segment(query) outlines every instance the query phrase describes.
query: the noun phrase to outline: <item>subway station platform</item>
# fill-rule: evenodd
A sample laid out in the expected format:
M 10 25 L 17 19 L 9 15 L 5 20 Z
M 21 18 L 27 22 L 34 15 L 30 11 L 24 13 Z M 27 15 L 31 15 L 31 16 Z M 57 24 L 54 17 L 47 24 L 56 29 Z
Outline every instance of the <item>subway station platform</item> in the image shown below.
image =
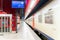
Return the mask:
M 23 21 L 21 21 L 20 28 L 19 26 L 18 33 L 14 32 L 16 33 L 0 33 L 1 37 L 0 35 L 0 40 L 41 40 L 31 28 Z

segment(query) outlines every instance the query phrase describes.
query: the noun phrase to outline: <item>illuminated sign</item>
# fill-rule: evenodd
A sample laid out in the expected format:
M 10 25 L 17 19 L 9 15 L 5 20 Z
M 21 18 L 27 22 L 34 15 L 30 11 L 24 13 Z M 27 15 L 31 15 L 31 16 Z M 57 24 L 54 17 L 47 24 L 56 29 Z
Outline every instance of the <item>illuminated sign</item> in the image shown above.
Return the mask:
M 12 8 L 24 8 L 24 1 L 12 1 Z

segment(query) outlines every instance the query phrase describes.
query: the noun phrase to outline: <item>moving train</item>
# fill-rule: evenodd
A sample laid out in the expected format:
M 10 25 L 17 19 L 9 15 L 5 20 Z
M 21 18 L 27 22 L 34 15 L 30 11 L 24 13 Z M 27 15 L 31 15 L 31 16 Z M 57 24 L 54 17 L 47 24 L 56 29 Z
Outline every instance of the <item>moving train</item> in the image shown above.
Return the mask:
M 11 1 L 10 0 L 3 0 L 3 7 L 1 6 L 1 3 L 0 3 L 0 25 L 2 25 L 0 26 L 0 30 L 2 30 L 2 32 L 13 32 L 13 31 L 16 31 L 16 26 L 21 23 L 18 22 L 18 23 L 16 23 L 17 21 L 16 21 L 18 16 L 18 19 L 20 19 L 23 18 L 25 16 L 25 18 L 24 18 L 25 22 L 32 27 L 31 27 L 37 34 L 39 37 L 41 37 L 43 40 L 60 40 L 60 32 L 59 31 L 60 31 L 60 18 L 59 18 L 60 17 L 60 14 L 59 13 L 60 13 L 60 0 L 51 0 L 51 1 L 50 0 L 28 0 L 26 1 L 25 9 L 24 8 L 20 10 L 18 9 L 19 11 L 16 10 L 15 8 L 11 8 Z M 23 13 L 20 11 L 23 10 L 25 14 L 23 15 L 23 17 L 21 15 L 19 15 L 19 13 Z M 15 13 L 18 13 L 18 14 L 15 14 Z M 1 10 L 2 8 L 3 10 Z M 1 26 L 3 26 L 3 27 L 1 27 Z M 3 30 L 1 28 L 3 28 Z M 6 31 L 5 29 L 7 29 Z M 5 31 L 3 31 L 4 29 Z M 19 18 L 19 17 L 21 17 Z M 1 0 L 0 0 L 1 1 Z M 17 11 L 17 12 L 16 12 Z M 19 20 L 20 21 L 20 20 Z

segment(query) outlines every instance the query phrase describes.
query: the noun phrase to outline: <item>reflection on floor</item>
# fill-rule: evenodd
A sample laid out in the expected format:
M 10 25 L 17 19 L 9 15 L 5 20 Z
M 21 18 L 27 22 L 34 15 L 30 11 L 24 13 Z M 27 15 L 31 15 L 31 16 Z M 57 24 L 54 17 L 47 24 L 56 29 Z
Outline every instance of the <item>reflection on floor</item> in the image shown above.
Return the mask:
M 30 29 L 32 28 L 28 27 L 28 26 L 25 22 L 21 21 L 21 24 L 19 28 L 20 28 L 18 31 L 18 33 L 2 33 L 4 34 L 0 33 L 0 40 L 42 40 L 33 32 L 34 31 Z

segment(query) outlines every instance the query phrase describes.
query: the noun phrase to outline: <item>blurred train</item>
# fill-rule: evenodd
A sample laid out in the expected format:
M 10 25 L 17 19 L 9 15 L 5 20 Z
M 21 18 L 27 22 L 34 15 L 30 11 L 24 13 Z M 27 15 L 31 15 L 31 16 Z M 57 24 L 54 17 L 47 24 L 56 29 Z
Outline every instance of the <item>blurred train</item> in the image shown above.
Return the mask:
M 41 6 L 41 9 L 39 9 L 38 11 L 34 13 L 34 14 L 27 19 L 26 19 L 26 23 L 29 24 L 32 27 L 32 29 L 38 31 L 38 33 L 37 34 L 40 35 L 40 36 L 43 40 L 60 40 L 60 32 L 59 31 L 60 31 L 60 18 L 59 17 L 60 17 L 60 0 L 52 0 L 50 3 L 47 3 L 47 5 L 42 8 Z M 28 16 L 29 15 L 29 12 L 28 11 L 31 11 L 32 8 L 30 8 L 31 6 L 29 6 L 27 9 L 28 9 L 26 13 L 27 15 L 26 16 Z M 34 5 L 32 1 L 30 5 Z M 36 2 L 35 2 L 36 3 Z M 30 8 L 30 9 L 29 8 Z M 32 12 L 31 12 L 32 13 Z

